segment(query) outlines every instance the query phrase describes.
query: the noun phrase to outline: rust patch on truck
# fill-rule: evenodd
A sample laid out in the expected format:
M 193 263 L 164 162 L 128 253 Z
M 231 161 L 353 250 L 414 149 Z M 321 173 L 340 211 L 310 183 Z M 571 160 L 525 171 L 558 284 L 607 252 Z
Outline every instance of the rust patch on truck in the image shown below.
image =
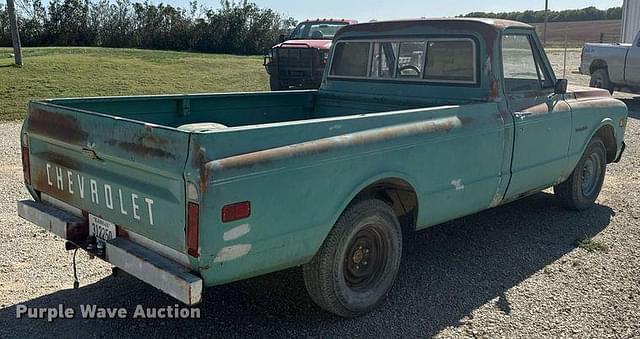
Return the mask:
M 111 139 L 106 141 L 106 143 L 113 146 L 117 146 L 129 153 L 131 153 L 144 156 L 144 157 L 149 156 L 164 158 L 168 158 L 175 159 L 176 157 L 175 155 L 165 150 L 160 148 L 147 146 L 140 138 L 138 142 L 119 141 L 115 139 Z
M 500 95 L 498 85 L 499 83 L 495 78 L 491 80 L 490 86 L 489 97 L 489 101 L 496 101 L 496 99 L 498 99 Z
M 70 157 L 58 153 L 48 152 L 44 155 L 44 161 L 47 162 L 51 162 L 52 164 L 59 165 L 71 170 L 76 169 L 77 169 L 77 162 Z
M 206 166 L 207 162 L 205 149 L 198 144 L 197 143 L 194 147 L 196 155 L 194 156 L 193 165 L 194 168 L 198 168 L 199 172 L 199 187 L 202 197 L 206 196 L 204 194 L 207 190 L 208 184 L 209 170 L 210 169 Z
M 166 139 L 153 134 L 154 126 L 157 126 L 149 123 L 145 123 L 144 126 L 144 135 L 138 138 L 139 143 L 147 143 L 159 145 L 167 145 L 170 141 Z
M 147 156 L 176 159 L 175 155 L 165 149 L 169 142 L 169 140 L 153 134 L 154 128 L 154 124 L 145 123 L 142 133 L 132 138 L 135 141 L 114 139 L 107 140 L 106 143 L 110 145 L 119 147 L 127 152 L 139 155 L 146 157 Z
M 612 107 L 612 101 L 616 101 L 618 99 L 610 98 L 592 98 L 588 100 L 586 99 L 569 101 L 572 105 L 572 107 L 593 108 L 600 108 L 604 109 Z
M 61 190 L 56 187 L 54 182 L 54 186 L 50 186 L 47 181 L 47 176 L 45 168 L 36 168 L 33 178 L 33 185 L 35 189 L 41 192 L 46 193 L 53 197 L 61 200 L 67 202 L 74 202 L 74 195 L 70 194 L 67 190 L 63 189 Z
M 569 86 L 568 91 L 569 94 L 573 94 L 573 97 L 578 100 L 598 98 L 607 98 L 612 97 L 608 90 L 601 89 L 588 87 L 578 86 Z
M 49 152 L 43 155 L 44 166 L 31 166 L 32 174 L 32 184 L 35 189 L 67 202 L 74 201 L 75 196 L 71 194 L 65 189 L 58 189 L 55 182 L 53 186 L 48 183 L 46 168 L 46 163 L 49 163 L 53 166 L 60 166 L 72 171 L 78 169 L 77 163 L 72 158 L 56 153 Z M 67 174 L 65 171 L 65 181 Z M 51 178 L 52 182 L 56 178 Z M 53 173 L 49 173 L 51 174 L 56 175 Z
M 209 162 L 205 165 L 210 170 L 223 170 L 243 168 L 268 163 L 277 160 L 324 153 L 333 150 L 354 146 L 365 145 L 378 142 L 388 141 L 397 138 L 429 133 L 440 132 L 449 133 L 452 129 L 463 126 L 463 121 L 456 117 L 449 117 L 440 119 L 392 126 L 342 135 L 306 142 L 233 156 Z
M 88 137 L 88 132 L 83 130 L 75 117 L 36 108 L 31 108 L 27 120 L 29 133 L 30 132 L 72 144 L 84 144 Z

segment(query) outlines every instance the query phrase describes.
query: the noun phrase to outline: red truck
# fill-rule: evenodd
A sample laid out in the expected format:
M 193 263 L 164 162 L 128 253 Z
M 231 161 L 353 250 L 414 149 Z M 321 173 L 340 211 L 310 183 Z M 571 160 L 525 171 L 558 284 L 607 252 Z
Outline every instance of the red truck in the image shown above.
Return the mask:
M 267 72 L 270 76 L 270 90 L 305 89 L 315 89 L 319 88 L 333 38 L 339 29 L 350 24 L 356 24 L 357 20 L 345 19 L 317 19 L 304 21 L 297 26 L 286 40 L 282 37 L 283 42 L 273 46 L 264 59 L 264 64 Z

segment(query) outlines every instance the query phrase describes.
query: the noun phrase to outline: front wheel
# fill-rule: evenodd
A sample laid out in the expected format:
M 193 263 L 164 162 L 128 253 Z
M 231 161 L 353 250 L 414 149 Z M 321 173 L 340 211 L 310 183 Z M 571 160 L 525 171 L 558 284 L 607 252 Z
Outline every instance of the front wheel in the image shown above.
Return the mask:
M 570 176 L 566 181 L 558 185 L 554 186 L 554 192 L 557 198 L 563 207 L 574 210 L 584 210 L 593 206 L 601 190 L 604 181 L 606 170 L 606 147 L 600 138 L 594 137 L 589 144 L 585 152 Z
M 307 291 L 316 304 L 328 311 L 343 317 L 356 317 L 373 310 L 384 300 L 395 282 L 401 259 L 402 245 L 402 234 L 400 225 L 390 206 L 379 200 L 372 199 L 358 202 L 347 209 L 341 216 L 310 263 L 303 265 L 303 274 Z

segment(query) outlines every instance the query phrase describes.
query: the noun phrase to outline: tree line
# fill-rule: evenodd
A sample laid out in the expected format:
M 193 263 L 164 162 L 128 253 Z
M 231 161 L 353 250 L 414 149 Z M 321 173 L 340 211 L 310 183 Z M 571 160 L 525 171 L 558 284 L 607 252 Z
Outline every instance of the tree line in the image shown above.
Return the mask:
M 260 54 L 277 42 L 279 35 L 295 25 L 295 19 L 285 17 L 273 10 L 260 8 L 247 0 L 236 1 L 222 0 L 220 8 L 214 9 L 201 6 L 194 0 L 186 9 L 165 4 L 153 5 L 149 1 L 135 2 L 128 0 L 50 0 L 46 6 L 39 0 L 17 0 L 21 40 L 24 46 L 90 46 L 162 49 L 241 54 Z M 581 9 L 549 12 L 549 22 L 622 19 L 622 7 L 599 10 L 595 6 Z M 519 12 L 471 12 L 462 17 L 484 17 L 515 20 L 530 23 L 544 22 L 544 10 Z M 5 4 L 0 4 L 0 46 L 11 46 L 11 37 L 7 10 Z
M 20 36 L 24 46 L 89 46 L 181 50 L 239 54 L 260 54 L 277 42 L 279 36 L 295 24 L 294 19 L 285 17 L 273 10 L 260 8 L 254 3 L 243 0 L 239 2 L 222 0 L 220 8 L 214 9 L 201 6 L 194 0 L 187 9 L 164 4 L 154 5 L 147 1 L 141 2 L 132 2 L 128 0 L 50 0 L 47 6 L 43 5 L 42 0 L 18 0 Z M 11 37 L 6 6 L 0 3 L 0 46 L 11 46 Z
M 605 20 L 613 20 L 622 18 L 622 7 L 615 7 L 604 10 L 591 6 L 582 9 L 578 9 L 557 11 L 549 11 L 548 22 L 555 22 L 580 21 Z M 505 19 L 519 21 L 527 23 L 541 23 L 545 21 L 545 10 L 540 10 L 536 11 L 530 10 L 519 12 L 502 12 L 498 13 L 488 12 L 474 12 L 463 15 L 460 17 L 484 17 L 500 19 Z

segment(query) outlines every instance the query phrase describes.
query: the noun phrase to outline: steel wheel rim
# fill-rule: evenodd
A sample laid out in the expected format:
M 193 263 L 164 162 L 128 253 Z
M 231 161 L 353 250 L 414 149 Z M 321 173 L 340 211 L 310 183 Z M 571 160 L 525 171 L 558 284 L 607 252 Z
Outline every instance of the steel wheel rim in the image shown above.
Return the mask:
M 601 161 L 600 156 L 596 153 L 592 153 L 586 160 L 583 165 L 581 176 L 581 187 L 583 195 L 589 197 L 595 193 L 601 173 Z
M 343 271 L 346 284 L 349 288 L 360 291 L 369 289 L 377 283 L 382 275 L 387 262 L 389 248 L 382 234 L 376 226 L 372 225 L 367 225 L 358 231 L 348 246 L 344 260 L 344 266 Z

